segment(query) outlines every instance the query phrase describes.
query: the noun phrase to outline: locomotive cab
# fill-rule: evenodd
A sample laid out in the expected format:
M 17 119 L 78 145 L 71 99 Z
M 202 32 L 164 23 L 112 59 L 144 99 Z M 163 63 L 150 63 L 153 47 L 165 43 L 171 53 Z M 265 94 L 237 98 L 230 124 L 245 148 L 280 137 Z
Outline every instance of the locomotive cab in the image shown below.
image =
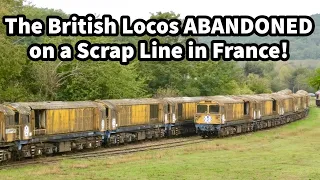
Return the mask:
M 16 122 L 15 117 L 15 113 L 12 109 L 7 107 L 7 106 L 0 105 L 0 144 L 3 142 L 13 142 L 16 140 L 20 140 L 20 127 L 19 122 Z
M 14 117 L 11 121 L 12 124 L 12 120 L 13 120 L 16 127 L 16 140 L 28 140 L 32 138 L 33 134 L 32 132 L 33 130 L 31 126 L 29 109 L 28 108 L 20 107 L 15 106 L 15 104 L 7 104 L 7 107 L 11 109 L 14 113 Z
M 164 109 L 165 123 L 166 127 L 166 131 L 168 134 L 168 136 L 175 135 L 182 135 L 193 134 L 195 131 L 194 119 L 194 115 L 196 112 L 196 105 L 199 101 L 204 100 L 205 100 L 205 97 L 167 97 L 162 99 L 165 101 Z
M 250 116 L 251 112 L 250 107 L 250 102 L 246 101 L 242 98 L 238 98 L 230 96 L 212 96 L 207 98 L 207 100 L 201 101 L 197 104 L 197 111 L 195 115 L 195 122 L 196 132 L 203 137 L 207 136 L 220 135 L 225 131 L 228 133 L 232 131 L 241 131 L 241 129 L 237 129 L 237 123 L 242 121 L 245 122 L 250 121 Z M 226 128 L 227 127 L 231 127 L 230 129 Z
M 195 117 L 195 122 L 196 132 L 201 135 L 204 136 L 210 134 L 215 134 L 219 131 L 221 124 L 224 124 L 225 122 L 224 106 L 220 105 L 218 102 L 212 101 L 202 101 L 197 104 L 197 105 Z

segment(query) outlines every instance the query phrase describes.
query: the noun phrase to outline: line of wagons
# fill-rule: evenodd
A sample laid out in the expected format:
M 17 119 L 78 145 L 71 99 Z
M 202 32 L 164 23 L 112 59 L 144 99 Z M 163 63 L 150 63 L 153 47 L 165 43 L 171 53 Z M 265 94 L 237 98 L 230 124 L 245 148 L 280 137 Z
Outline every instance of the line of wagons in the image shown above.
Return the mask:
M 0 162 L 13 159 L 58 153 L 97 147 L 105 145 L 114 145 L 142 140 L 199 133 L 202 137 L 216 135 L 222 136 L 252 131 L 275 126 L 303 118 L 307 115 L 309 104 L 308 92 L 301 90 L 294 94 L 289 90 L 284 90 L 279 92 L 270 94 L 227 96 L 185 97 L 172 97 L 157 99 L 148 98 L 140 99 L 119 99 L 88 101 L 75 101 L 29 102 L 7 103 L 0 105 Z

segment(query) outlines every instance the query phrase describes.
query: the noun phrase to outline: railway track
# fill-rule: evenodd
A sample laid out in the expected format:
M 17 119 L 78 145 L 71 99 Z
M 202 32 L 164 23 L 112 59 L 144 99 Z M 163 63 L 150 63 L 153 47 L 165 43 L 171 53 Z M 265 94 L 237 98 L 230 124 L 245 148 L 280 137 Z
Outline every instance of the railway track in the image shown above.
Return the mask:
M 186 145 L 195 144 L 208 141 L 208 139 L 203 139 L 199 137 L 190 137 L 188 138 L 178 138 L 169 142 L 165 140 L 152 143 L 144 143 L 134 144 L 129 146 L 106 148 L 108 149 L 102 149 L 94 150 L 86 152 L 78 152 L 74 154 L 67 154 L 59 156 L 49 157 L 43 157 L 32 159 L 26 159 L 19 161 L 9 162 L 0 166 L 0 169 L 6 169 L 14 167 L 19 167 L 29 165 L 50 164 L 55 163 L 62 160 L 71 159 L 77 159 L 103 157 L 121 155 L 132 153 L 145 151 L 150 150 L 163 149 L 182 146 Z

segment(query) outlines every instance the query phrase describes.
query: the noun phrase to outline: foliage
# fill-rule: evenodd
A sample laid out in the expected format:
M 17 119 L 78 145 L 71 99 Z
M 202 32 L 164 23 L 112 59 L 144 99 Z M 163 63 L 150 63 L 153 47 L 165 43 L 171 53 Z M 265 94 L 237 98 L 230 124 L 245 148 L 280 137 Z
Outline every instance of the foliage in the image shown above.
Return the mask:
M 318 90 L 320 89 L 320 68 L 318 68 L 314 73 L 314 75 L 310 77 L 309 82 L 311 86 Z
M 141 38 L 148 41 L 152 38 L 157 38 L 162 43 L 167 43 L 171 44 L 178 43 L 184 44 L 188 37 L 175 36 L 177 37 L 161 36 L 153 37 L 149 36 L 137 37 L 79 37 L 60 36 L 54 37 L 43 36 L 39 37 L 8 37 L 5 33 L 5 26 L 1 23 L 0 28 L 0 101 L 33 101 L 56 100 L 89 100 L 115 98 L 162 97 L 169 96 L 201 96 L 235 94 L 241 94 L 264 93 L 288 88 L 294 91 L 301 89 L 315 91 L 309 85 L 309 81 L 314 89 L 320 86 L 319 70 L 314 74 L 314 79 L 309 80 L 313 74 L 312 65 L 308 67 L 300 67 L 290 63 L 270 62 L 247 62 L 242 65 L 238 62 L 212 61 L 205 61 L 193 62 L 185 60 L 181 61 L 164 61 L 142 62 L 136 59 L 126 66 L 122 66 L 117 62 L 95 62 L 90 60 L 83 62 L 75 60 L 70 62 L 55 61 L 51 62 L 40 61 L 36 62 L 30 61 L 26 55 L 27 47 L 33 43 L 51 43 L 57 45 L 64 43 L 75 45 L 77 41 L 84 39 L 94 43 L 132 43 L 136 45 Z M 0 16 L 9 15 L 24 14 L 31 19 L 37 18 L 44 20 L 49 15 L 58 15 L 64 18 L 69 16 L 60 10 L 38 8 L 31 5 L 23 5 L 23 0 L 0 0 Z M 181 19 L 180 15 L 173 12 L 159 12 L 150 14 L 152 19 Z M 294 42 L 298 47 L 305 47 L 305 45 Z M 234 36 L 234 41 L 241 40 Z M 296 38 L 302 41 L 307 39 Z M 311 42 L 317 41 L 314 37 Z M 202 38 L 203 42 L 209 40 Z

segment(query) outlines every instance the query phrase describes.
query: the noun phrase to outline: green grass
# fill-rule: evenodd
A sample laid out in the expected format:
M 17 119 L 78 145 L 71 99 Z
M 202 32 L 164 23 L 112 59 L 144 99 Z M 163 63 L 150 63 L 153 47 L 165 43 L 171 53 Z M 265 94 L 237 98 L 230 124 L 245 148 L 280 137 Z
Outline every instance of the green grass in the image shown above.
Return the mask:
M 0 178 L 3 179 L 67 179 L 242 179 L 320 179 L 320 109 L 315 108 L 311 108 L 310 113 L 308 118 L 277 128 L 234 137 L 222 139 L 215 139 L 211 141 L 199 144 L 163 150 L 157 150 L 126 155 L 119 157 L 110 157 L 88 160 L 66 160 L 55 164 L 44 166 L 32 166 L 0 171 Z

